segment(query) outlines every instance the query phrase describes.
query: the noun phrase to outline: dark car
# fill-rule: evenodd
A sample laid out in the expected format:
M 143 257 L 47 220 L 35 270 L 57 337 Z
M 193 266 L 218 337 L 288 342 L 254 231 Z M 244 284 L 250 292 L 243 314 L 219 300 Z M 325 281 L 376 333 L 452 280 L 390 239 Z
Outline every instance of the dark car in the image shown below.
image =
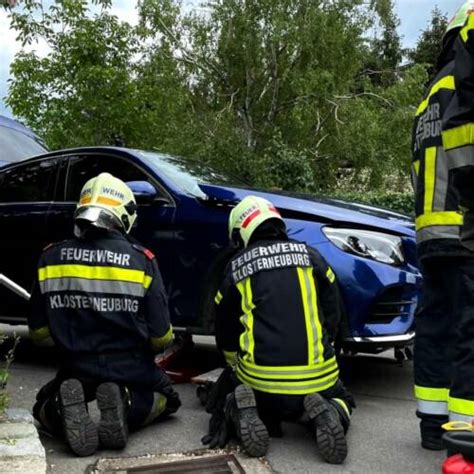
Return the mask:
M 319 198 L 309 195 L 254 190 L 234 177 L 196 161 L 168 155 L 120 148 L 94 147 L 57 151 L 0 168 L 0 271 L 27 289 L 31 288 L 37 260 L 42 248 L 49 243 L 72 237 L 73 215 L 81 187 L 89 178 L 106 171 L 129 183 L 139 201 L 138 226 L 132 231 L 137 238 L 156 253 L 169 295 L 173 326 L 191 329 L 194 333 L 210 334 L 213 330 L 212 302 L 223 267 L 230 257 L 227 232 L 227 221 L 230 210 L 240 199 L 249 194 L 261 195 L 272 201 L 284 217 L 291 237 L 306 242 L 321 252 L 335 271 L 343 295 L 346 323 L 343 335 L 346 346 L 358 351 L 376 352 L 385 347 L 402 347 L 412 342 L 414 313 L 421 278 L 416 265 L 414 224 L 411 219 L 401 214 L 364 205 Z M 0 288 L 0 319 L 5 322 L 24 323 L 26 303 L 4 288 Z

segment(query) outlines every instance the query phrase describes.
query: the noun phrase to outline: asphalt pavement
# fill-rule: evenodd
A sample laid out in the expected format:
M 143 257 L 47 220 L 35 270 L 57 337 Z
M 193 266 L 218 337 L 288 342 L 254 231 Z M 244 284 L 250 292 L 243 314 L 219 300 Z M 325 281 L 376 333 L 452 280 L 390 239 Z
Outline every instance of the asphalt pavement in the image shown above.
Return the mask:
M 302 425 L 290 424 L 284 425 L 284 438 L 272 439 L 267 458 L 275 473 L 387 473 L 440 473 L 445 452 L 430 452 L 422 449 L 419 444 L 418 421 L 415 416 L 416 406 L 412 391 L 412 363 L 405 361 L 402 365 L 396 362 L 391 351 L 378 356 L 358 356 L 344 358 L 343 371 L 346 383 L 354 394 L 357 404 L 348 436 L 349 454 L 343 466 L 332 466 L 324 463 L 319 457 L 311 434 Z M 99 458 L 123 456 L 131 456 L 192 451 L 202 449 L 200 438 L 206 433 L 208 418 L 195 395 L 195 386 L 188 384 L 176 385 L 184 405 L 173 418 L 159 424 L 153 425 L 131 435 L 127 448 L 122 452 L 100 451 L 93 456 L 85 458 L 75 458 L 69 452 L 66 446 L 59 441 L 43 435 L 42 440 L 45 446 L 50 473 L 82 473 Z M 41 386 L 54 376 L 58 361 L 56 351 L 35 349 L 30 342 L 25 340 L 19 346 L 8 384 L 12 407 L 31 409 L 37 392 Z M 10 335 L 15 331 L 21 335 L 27 334 L 25 327 L 0 326 L 0 330 Z M 202 349 L 217 360 L 217 354 L 209 346 L 213 341 L 208 339 Z

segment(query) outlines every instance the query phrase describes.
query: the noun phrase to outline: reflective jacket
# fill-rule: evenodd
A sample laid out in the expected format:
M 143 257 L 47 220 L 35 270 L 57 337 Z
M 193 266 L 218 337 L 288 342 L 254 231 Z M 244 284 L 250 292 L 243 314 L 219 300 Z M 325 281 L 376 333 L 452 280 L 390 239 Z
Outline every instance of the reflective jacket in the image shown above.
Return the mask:
M 215 299 L 216 309 L 216 339 L 218 348 L 223 351 L 228 363 L 235 366 L 237 378 L 259 391 L 286 394 L 306 394 L 324 390 L 333 386 L 338 379 L 338 368 L 331 342 L 335 339 L 340 317 L 340 299 L 334 273 L 319 254 L 304 243 L 292 241 L 269 240 L 256 242 L 236 255 L 227 266 L 225 278 Z
M 37 279 L 31 299 L 31 309 L 28 321 L 31 336 L 39 345 L 53 341 L 68 354 L 79 355 L 116 353 L 132 351 L 159 350 L 172 341 L 172 330 L 169 319 L 167 299 L 155 256 L 148 250 L 138 245 L 130 243 L 125 236 L 117 232 L 107 232 L 90 239 L 74 239 L 51 245 L 44 250 L 39 262 Z
M 466 209 L 465 222 L 462 239 L 474 251 L 474 15 L 470 14 L 466 24 L 461 30 L 455 45 L 454 80 L 456 87 L 456 92 L 453 100 L 444 118 L 443 129 L 443 145 L 454 172 L 453 183 L 459 194 L 460 205 Z
M 452 107 L 455 92 L 454 69 L 454 60 L 450 60 L 439 72 L 429 87 L 426 96 L 417 109 L 413 132 L 412 144 L 413 148 L 412 179 L 415 195 L 416 224 L 418 253 L 419 258 L 423 259 L 427 257 L 465 254 L 466 250 L 461 246 L 459 238 L 463 217 L 459 210 L 459 204 L 457 194 L 452 182 L 452 173 L 456 165 L 452 158 L 447 154 L 442 142 L 442 123 L 448 109 Z

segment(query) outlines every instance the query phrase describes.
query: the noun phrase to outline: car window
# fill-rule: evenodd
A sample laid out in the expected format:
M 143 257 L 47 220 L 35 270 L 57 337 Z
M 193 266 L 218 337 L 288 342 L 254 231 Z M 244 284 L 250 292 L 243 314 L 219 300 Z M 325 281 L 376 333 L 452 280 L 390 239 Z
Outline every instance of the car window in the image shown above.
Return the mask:
M 8 127 L 0 126 L 0 161 L 11 162 L 16 162 L 31 157 L 43 154 L 47 152 L 46 148 L 32 137 Z
M 154 169 L 158 174 L 162 174 L 174 183 L 185 192 L 197 197 L 206 197 L 205 193 L 200 189 L 199 184 L 205 184 L 231 186 L 246 186 L 245 182 L 239 178 L 231 174 L 196 160 L 186 158 L 179 156 L 173 156 L 165 154 L 136 150 L 148 165 Z
M 87 155 L 70 157 L 66 194 L 66 201 L 72 201 L 76 202 L 79 198 L 80 192 L 84 184 L 90 179 L 103 172 L 107 172 L 120 179 L 125 182 L 132 181 L 147 181 L 154 184 L 147 174 L 133 164 L 119 157 L 114 156 L 98 155 Z
M 17 166 L 11 169 L 7 169 L 0 173 L 0 203 L 13 202 L 46 202 L 53 201 L 54 196 L 58 159 L 56 158 L 51 159 L 36 161 L 23 165 Z

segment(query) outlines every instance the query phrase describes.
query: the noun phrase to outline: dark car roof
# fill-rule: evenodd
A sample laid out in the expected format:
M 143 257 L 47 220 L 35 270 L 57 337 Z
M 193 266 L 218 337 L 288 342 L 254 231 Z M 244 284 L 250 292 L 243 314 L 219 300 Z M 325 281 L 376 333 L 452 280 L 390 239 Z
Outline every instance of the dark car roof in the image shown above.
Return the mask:
M 16 120 L 4 116 L 0 116 L 0 167 L 2 168 L 10 163 L 14 163 L 23 161 L 28 158 L 43 152 L 47 152 L 47 148 L 43 141 L 31 130 Z
M 16 120 L 2 116 L 0 116 L 0 126 L 2 126 L 13 129 L 33 138 L 38 139 L 38 137 L 28 128 Z

